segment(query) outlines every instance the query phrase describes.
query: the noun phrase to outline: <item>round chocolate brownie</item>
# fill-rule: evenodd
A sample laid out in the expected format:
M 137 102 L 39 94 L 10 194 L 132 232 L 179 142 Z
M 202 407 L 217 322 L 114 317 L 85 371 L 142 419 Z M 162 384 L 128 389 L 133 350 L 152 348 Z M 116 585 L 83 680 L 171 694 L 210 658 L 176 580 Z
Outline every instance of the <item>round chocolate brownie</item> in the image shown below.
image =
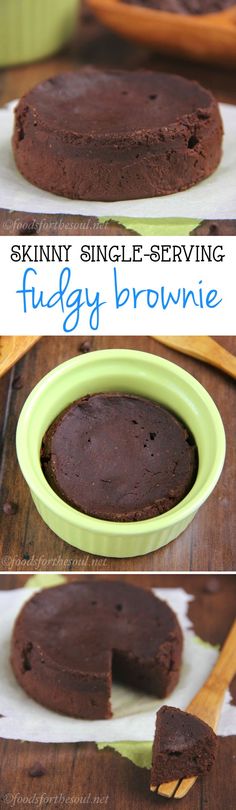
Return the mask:
M 222 122 L 217 104 L 210 92 L 204 89 L 196 82 L 172 75 L 145 71 L 118 71 L 102 72 L 89 67 L 74 73 L 57 76 L 37 86 L 21 99 L 16 109 L 13 147 L 17 168 L 30 182 L 52 193 L 75 199 L 110 201 L 151 197 L 170 194 L 190 187 L 207 177 L 216 169 L 221 157 L 222 133 Z
M 180 14 L 203 15 L 203 14 L 216 13 L 222 10 L 226 9 L 235 5 L 235 0 L 125 0 L 123 1 L 129 4 L 146 6 L 145 7 L 168 12 Z
M 91 719 L 107 718 L 111 716 L 111 687 L 113 678 L 128 685 L 161 698 L 170 693 L 177 683 L 181 664 L 182 634 L 176 616 L 167 604 L 154 596 L 152 592 L 117 581 L 109 582 L 100 577 L 99 582 L 88 576 L 87 581 L 70 583 L 41 591 L 28 601 L 19 614 L 13 631 L 11 659 L 16 678 L 28 694 L 40 703 L 56 711 L 75 717 L 83 717 Z
M 120 521 L 137 521 L 153 517 L 169 510 L 185 497 L 195 481 L 197 467 L 196 448 L 194 441 L 186 427 L 167 409 L 149 400 L 127 394 L 110 393 L 87 396 L 75 402 L 59 415 L 49 428 L 44 437 L 41 452 L 42 469 L 49 484 L 64 501 L 82 512 L 105 520 Z

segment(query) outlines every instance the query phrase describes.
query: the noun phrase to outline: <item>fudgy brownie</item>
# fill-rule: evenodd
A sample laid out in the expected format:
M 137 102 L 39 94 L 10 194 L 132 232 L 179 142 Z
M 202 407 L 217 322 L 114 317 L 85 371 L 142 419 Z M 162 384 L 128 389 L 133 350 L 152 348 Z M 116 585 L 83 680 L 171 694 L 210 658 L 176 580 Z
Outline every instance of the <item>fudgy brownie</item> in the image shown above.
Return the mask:
M 110 201 L 160 196 L 186 189 L 206 178 L 216 169 L 221 157 L 222 133 L 222 123 L 217 103 L 211 93 L 197 83 L 178 76 L 148 71 L 110 71 L 104 72 L 91 68 L 85 68 L 77 72 L 57 76 L 37 86 L 23 97 L 16 108 L 13 147 L 17 168 L 30 182 L 50 192 L 67 197 L 77 199 Z
M 146 7 L 178 14 L 183 14 L 200 15 L 212 13 L 216 13 L 217 12 L 235 5 L 235 0 L 124 0 L 124 2 L 134 5 L 141 5 Z
M 194 441 L 186 427 L 167 409 L 150 400 L 127 394 L 109 393 L 86 396 L 66 408 L 51 425 L 44 436 L 41 452 L 42 469 L 49 484 L 62 499 L 80 511 L 98 518 L 115 521 L 137 521 L 153 517 L 169 510 L 185 497 L 195 481 L 197 466 L 197 453 Z
M 12 666 L 17 679 L 26 692 L 38 702 L 58 712 L 72 716 L 92 719 L 109 718 L 111 714 L 111 687 L 113 678 L 133 687 L 161 698 L 169 694 L 177 683 L 181 664 L 182 633 L 175 614 L 165 602 L 155 597 L 152 592 L 117 581 L 109 582 L 100 577 L 99 582 L 88 576 L 87 581 L 75 582 L 43 590 L 32 597 L 22 609 L 16 621 L 13 633 L 11 655 Z
M 172 707 L 164 706 L 158 712 L 156 718 L 156 727 L 153 748 L 151 779 L 151 789 L 155 790 L 160 784 L 187 777 L 197 776 L 209 770 L 215 762 L 217 743 L 217 738 L 213 730 L 204 722 L 197 717 L 191 714 Z

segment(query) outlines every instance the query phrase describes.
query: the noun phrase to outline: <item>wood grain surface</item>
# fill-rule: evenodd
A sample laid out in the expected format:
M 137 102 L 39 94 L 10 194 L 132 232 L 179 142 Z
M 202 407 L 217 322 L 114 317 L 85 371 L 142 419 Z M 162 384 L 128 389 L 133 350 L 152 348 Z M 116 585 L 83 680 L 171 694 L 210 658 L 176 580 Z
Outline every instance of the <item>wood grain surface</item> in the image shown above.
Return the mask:
M 137 69 L 135 68 L 146 68 L 161 71 L 175 73 L 197 80 L 211 90 L 220 102 L 236 103 L 236 69 L 225 70 L 221 67 L 198 64 L 180 59 L 162 56 L 153 49 L 137 45 L 114 34 L 97 21 L 92 12 L 87 9 L 85 0 L 82 4 L 82 12 L 71 46 L 60 55 L 44 61 L 0 70 L 0 107 L 12 100 L 18 98 L 30 89 L 33 85 L 61 72 L 75 69 L 83 64 L 91 64 L 98 67 Z M 0 210 L 0 235 L 24 234 L 37 232 L 41 234 L 69 234 L 76 233 L 90 235 L 125 232 L 119 225 L 99 225 L 96 218 L 81 216 L 51 216 L 20 213 L 14 210 L 14 200 L 12 200 L 12 211 Z
M 235 537 L 236 533 L 236 504 L 235 495 L 236 473 L 236 448 L 234 439 L 236 431 L 236 393 L 234 381 L 216 369 L 191 358 L 175 352 L 158 343 L 150 337 L 95 337 L 87 339 L 91 350 L 122 347 L 149 351 L 177 363 L 195 376 L 206 388 L 218 406 L 224 422 L 227 439 L 227 454 L 223 473 L 216 488 L 186 531 L 172 543 L 157 552 L 137 558 L 118 560 L 89 555 L 75 549 L 56 537 L 47 527 L 37 513 L 17 463 L 15 448 L 15 434 L 18 417 L 26 398 L 36 383 L 54 366 L 80 352 L 86 338 L 65 336 L 42 338 L 8 375 L 4 376 L 0 383 L 0 395 L 2 406 L 0 422 L 1 432 L 1 449 L 0 472 L 1 487 L 0 516 L 0 570 L 15 570 L 110 571 L 234 571 L 236 563 Z M 219 342 L 232 352 L 236 354 L 236 337 L 218 338 Z
M 149 771 L 136 766 L 110 749 L 98 753 L 95 744 L 47 744 L 20 742 L 0 739 L 0 806 L 2 810 L 8 807 L 31 806 L 60 808 L 64 806 L 106 807 L 110 810 L 154 810 L 155 806 L 173 810 L 177 807 L 174 800 L 166 801 L 149 793 Z M 236 576 L 194 575 L 156 575 L 127 575 L 127 580 L 146 587 L 183 587 L 195 596 L 188 611 L 195 630 L 204 640 L 222 644 L 236 613 Z M 198 780 L 192 791 L 181 803 L 182 810 L 235 810 L 236 776 L 235 760 L 236 756 L 236 735 L 219 739 L 219 746 L 216 765 L 208 775 Z M 28 577 L 22 575 L 1 575 L 0 580 L 0 589 L 5 588 L 21 587 Z M 231 692 L 236 695 L 235 683 L 231 685 Z

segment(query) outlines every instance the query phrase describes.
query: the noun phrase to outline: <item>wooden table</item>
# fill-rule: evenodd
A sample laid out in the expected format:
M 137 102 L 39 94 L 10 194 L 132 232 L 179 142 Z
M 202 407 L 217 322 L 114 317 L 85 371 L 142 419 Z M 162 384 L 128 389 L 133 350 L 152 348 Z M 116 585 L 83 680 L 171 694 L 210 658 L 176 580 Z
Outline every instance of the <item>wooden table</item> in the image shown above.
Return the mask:
M 186 531 L 172 543 L 157 552 L 137 558 L 122 560 L 110 559 L 88 555 L 73 548 L 58 538 L 47 527 L 37 513 L 17 463 L 15 449 L 15 432 L 19 413 L 29 393 L 42 376 L 59 363 L 77 354 L 85 338 L 68 336 L 42 338 L 8 375 L 2 378 L 0 386 L 0 396 L 3 406 L 1 418 L 2 446 L 0 473 L 2 479 L 0 544 L 0 570 L 14 570 L 111 571 L 206 571 L 214 570 L 233 571 L 236 567 L 236 504 L 235 497 L 236 475 L 236 447 L 234 439 L 236 432 L 236 399 L 235 382 L 211 367 L 166 348 L 149 337 L 98 337 L 88 338 L 91 350 L 119 347 L 150 351 L 182 366 L 199 380 L 213 397 L 222 415 L 227 435 L 227 457 L 223 473 L 215 490 Z M 225 347 L 236 353 L 236 337 L 218 338 Z M 19 510 L 14 514 L 6 514 L 3 510 L 4 503 L 15 501 Z
M 67 802 L 67 806 L 99 806 L 114 810 L 154 810 L 155 806 L 173 810 L 176 806 L 174 800 L 166 801 L 149 793 L 149 771 L 139 768 L 109 749 L 99 753 L 94 744 L 46 744 L 0 740 L 0 810 L 11 807 L 26 806 L 54 807 L 58 810 Z M 203 640 L 221 644 L 234 618 L 236 610 L 236 576 L 182 575 L 145 575 L 141 577 L 128 575 L 127 580 L 148 587 L 182 587 L 196 596 L 188 611 L 195 631 Z M 235 760 L 236 756 L 236 736 L 220 738 L 216 765 L 208 775 L 198 780 L 192 791 L 181 803 L 181 810 L 235 810 L 236 778 Z M 0 588 L 22 587 L 27 577 L 20 575 L 10 576 L 0 576 Z M 231 686 L 232 701 L 236 701 L 236 680 Z M 32 772 L 42 773 L 42 776 L 31 776 Z
M 33 86 L 51 76 L 77 67 L 84 64 L 92 64 L 99 67 L 138 68 L 145 68 L 181 74 L 191 79 L 196 79 L 211 90 L 220 102 L 236 104 L 236 71 L 224 69 L 202 64 L 161 56 L 149 49 L 122 39 L 103 27 L 87 9 L 85 1 L 82 5 L 82 17 L 72 45 L 63 53 L 53 58 L 41 62 L 0 71 L 0 106 L 21 96 Z M 37 232 L 41 235 L 75 233 L 91 235 L 128 232 L 118 225 L 100 225 L 96 218 L 80 216 L 57 216 L 20 213 L 14 210 L 14 199 L 11 212 L 4 209 L 0 209 L 0 235 L 24 234 Z M 232 232 L 236 231 L 236 220 Z

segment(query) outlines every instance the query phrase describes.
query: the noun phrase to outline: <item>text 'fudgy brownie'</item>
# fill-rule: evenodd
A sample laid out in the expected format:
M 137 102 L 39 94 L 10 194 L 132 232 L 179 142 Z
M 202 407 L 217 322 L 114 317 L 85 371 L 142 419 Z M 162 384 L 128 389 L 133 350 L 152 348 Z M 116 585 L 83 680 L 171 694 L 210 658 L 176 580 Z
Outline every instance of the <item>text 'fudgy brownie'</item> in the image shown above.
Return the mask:
M 26 603 L 17 619 L 13 633 L 11 659 L 16 678 L 27 693 L 38 702 L 54 710 L 71 716 L 92 719 L 109 718 L 111 714 L 111 694 L 112 678 L 145 692 L 161 698 L 169 694 L 178 681 L 181 662 L 182 634 L 176 616 L 166 603 L 155 597 L 152 592 L 117 581 L 113 582 L 93 580 L 90 576 L 89 581 L 76 582 L 43 590 Z
M 16 108 L 13 147 L 17 167 L 27 180 L 39 187 L 55 194 L 76 199 L 110 201 L 153 197 L 174 193 L 188 188 L 209 176 L 217 167 L 221 157 L 222 135 L 222 123 L 217 103 L 210 92 L 201 87 L 198 83 L 178 76 L 147 71 L 117 71 L 103 72 L 88 67 L 75 73 L 58 76 L 37 86 L 23 97 Z
M 199 718 L 191 714 L 169 706 L 163 706 L 158 712 L 156 718 L 156 726 L 153 750 L 151 778 L 151 790 L 155 790 L 160 784 L 191 776 L 197 776 L 209 770 L 215 762 L 217 743 L 217 738 L 213 730 Z
M 62 499 L 79 511 L 101 519 L 115 521 L 137 521 L 152 518 L 174 507 L 190 490 L 196 477 L 197 467 L 197 452 L 194 440 L 185 426 L 165 408 L 149 400 L 127 394 L 109 393 L 83 397 L 64 410 L 50 426 L 43 440 L 41 454 L 42 469 L 49 484 Z

